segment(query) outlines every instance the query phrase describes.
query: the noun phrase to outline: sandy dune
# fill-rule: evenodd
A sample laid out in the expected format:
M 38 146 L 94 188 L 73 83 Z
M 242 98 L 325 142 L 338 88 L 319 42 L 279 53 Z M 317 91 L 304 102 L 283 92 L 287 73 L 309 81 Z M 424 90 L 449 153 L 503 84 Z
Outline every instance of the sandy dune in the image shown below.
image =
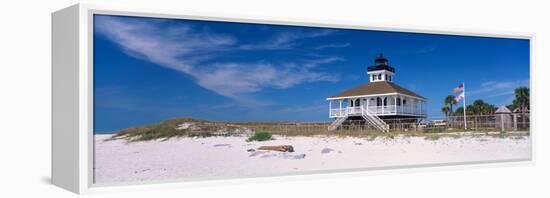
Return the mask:
M 181 138 L 162 141 L 137 142 L 127 144 L 124 140 L 104 141 L 110 135 L 95 135 L 95 182 L 99 184 L 122 182 L 156 181 L 186 178 L 213 177 L 255 176 L 325 170 L 332 170 L 356 168 L 369 168 L 389 166 L 416 165 L 439 163 L 468 162 L 499 160 L 531 159 L 531 144 L 528 136 L 522 138 L 470 137 L 453 138 L 445 137 L 435 140 L 426 139 L 422 137 L 397 137 L 393 139 L 378 138 L 374 140 L 369 140 L 365 138 L 311 137 L 285 137 L 275 136 L 276 140 L 261 142 L 246 142 L 244 137 Z M 265 145 L 281 145 L 288 144 L 293 145 L 295 152 L 291 153 L 284 153 L 272 151 L 246 151 Z

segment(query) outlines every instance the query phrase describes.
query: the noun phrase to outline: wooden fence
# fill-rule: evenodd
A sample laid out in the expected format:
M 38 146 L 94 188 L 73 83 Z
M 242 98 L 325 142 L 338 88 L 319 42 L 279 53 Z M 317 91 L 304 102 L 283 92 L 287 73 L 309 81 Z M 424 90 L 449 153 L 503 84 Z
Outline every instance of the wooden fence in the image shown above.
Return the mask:
M 357 132 L 367 132 L 376 131 L 376 129 L 368 124 L 363 120 L 347 120 L 339 127 L 334 131 L 329 131 L 328 127 L 332 122 L 264 122 L 234 123 L 236 124 L 247 127 L 255 131 L 265 131 L 278 134 L 299 135 L 331 134 L 340 131 L 344 131 L 352 133 Z M 496 114 L 494 115 L 486 115 L 466 116 L 466 120 L 467 130 L 474 131 L 522 131 L 529 130 L 530 124 L 530 119 L 529 114 Z M 464 130 L 464 116 L 451 116 L 446 118 L 432 119 L 418 119 L 414 118 L 406 119 L 387 119 L 383 120 L 389 125 L 391 131 L 436 131 L 440 132 L 454 130 L 459 131 Z

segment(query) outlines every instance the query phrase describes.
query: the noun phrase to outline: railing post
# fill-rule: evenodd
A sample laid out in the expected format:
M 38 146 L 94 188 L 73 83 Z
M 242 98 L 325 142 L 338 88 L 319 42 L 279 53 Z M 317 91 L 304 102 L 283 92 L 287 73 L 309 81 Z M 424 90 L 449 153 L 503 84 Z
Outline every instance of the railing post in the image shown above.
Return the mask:
M 394 108 L 395 112 L 394 112 L 397 116 L 397 95 L 395 95 L 394 98 Z
M 515 113 L 513 114 L 513 118 L 514 130 L 517 131 L 518 130 L 517 125 L 517 114 Z
M 341 117 L 342 115 L 341 116 L 342 113 L 342 100 L 339 100 L 339 111 Z
M 331 109 L 332 100 L 329 100 L 329 117 L 332 116 L 332 107 Z
M 403 105 L 403 98 L 401 98 L 401 113 L 406 113 L 403 111 L 404 107 L 402 107 L 406 105 Z
M 420 108 L 418 112 L 416 113 L 421 114 L 423 108 L 423 104 L 424 103 L 420 102 Z
M 382 114 L 384 114 L 385 106 L 384 104 L 384 100 L 382 100 Z

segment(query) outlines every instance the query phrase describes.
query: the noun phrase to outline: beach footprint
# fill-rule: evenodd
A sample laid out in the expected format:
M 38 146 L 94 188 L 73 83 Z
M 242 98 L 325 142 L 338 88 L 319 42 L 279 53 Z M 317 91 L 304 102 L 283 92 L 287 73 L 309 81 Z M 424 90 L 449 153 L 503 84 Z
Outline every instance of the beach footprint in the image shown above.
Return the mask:
M 253 153 L 249 155 L 249 157 L 253 157 L 267 153 L 269 151 L 257 151 L 253 152 Z
M 224 147 L 228 148 L 233 147 L 229 144 L 216 144 L 212 146 L 215 147 Z
M 293 159 L 295 160 L 300 159 L 304 159 L 306 156 L 306 154 L 296 154 L 296 155 L 285 153 L 281 153 L 279 157 L 281 158 L 288 159 Z
M 323 149 L 322 149 L 321 153 L 326 154 L 334 151 L 334 149 L 329 148 L 325 148 Z
M 262 155 L 261 158 L 268 158 L 275 157 L 278 155 L 273 153 L 267 153 L 269 154 Z

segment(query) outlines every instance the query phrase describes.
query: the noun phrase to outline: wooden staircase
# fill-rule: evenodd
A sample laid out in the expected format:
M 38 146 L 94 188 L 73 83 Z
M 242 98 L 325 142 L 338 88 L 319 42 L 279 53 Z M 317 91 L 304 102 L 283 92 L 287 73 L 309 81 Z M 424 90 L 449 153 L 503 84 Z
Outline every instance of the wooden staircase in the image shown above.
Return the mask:
M 367 108 L 361 108 L 362 110 L 362 116 L 367 122 L 368 123 L 375 128 L 383 132 L 388 132 L 389 130 L 389 125 L 388 125 L 381 119 L 373 113 Z
M 366 121 L 369 125 L 374 127 L 374 128 L 383 132 L 388 132 L 389 130 L 389 125 L 373 113 L 367 108 L 361 108 L 361 115 Z M 342 125 L 343 122 L 348 119 L 349 116 L 346 114 L 345 116 L 341 117 L 340 117 L 335 120 L 328 126 L 328 130 L 331 131 L 335 130 Z
M 329 124 L 328 130 L 331 131 L 335 130 L 348 118 L 347 114 L 346 116 L 338 118 L 333 122 L 332 122 L 330 126 Z

